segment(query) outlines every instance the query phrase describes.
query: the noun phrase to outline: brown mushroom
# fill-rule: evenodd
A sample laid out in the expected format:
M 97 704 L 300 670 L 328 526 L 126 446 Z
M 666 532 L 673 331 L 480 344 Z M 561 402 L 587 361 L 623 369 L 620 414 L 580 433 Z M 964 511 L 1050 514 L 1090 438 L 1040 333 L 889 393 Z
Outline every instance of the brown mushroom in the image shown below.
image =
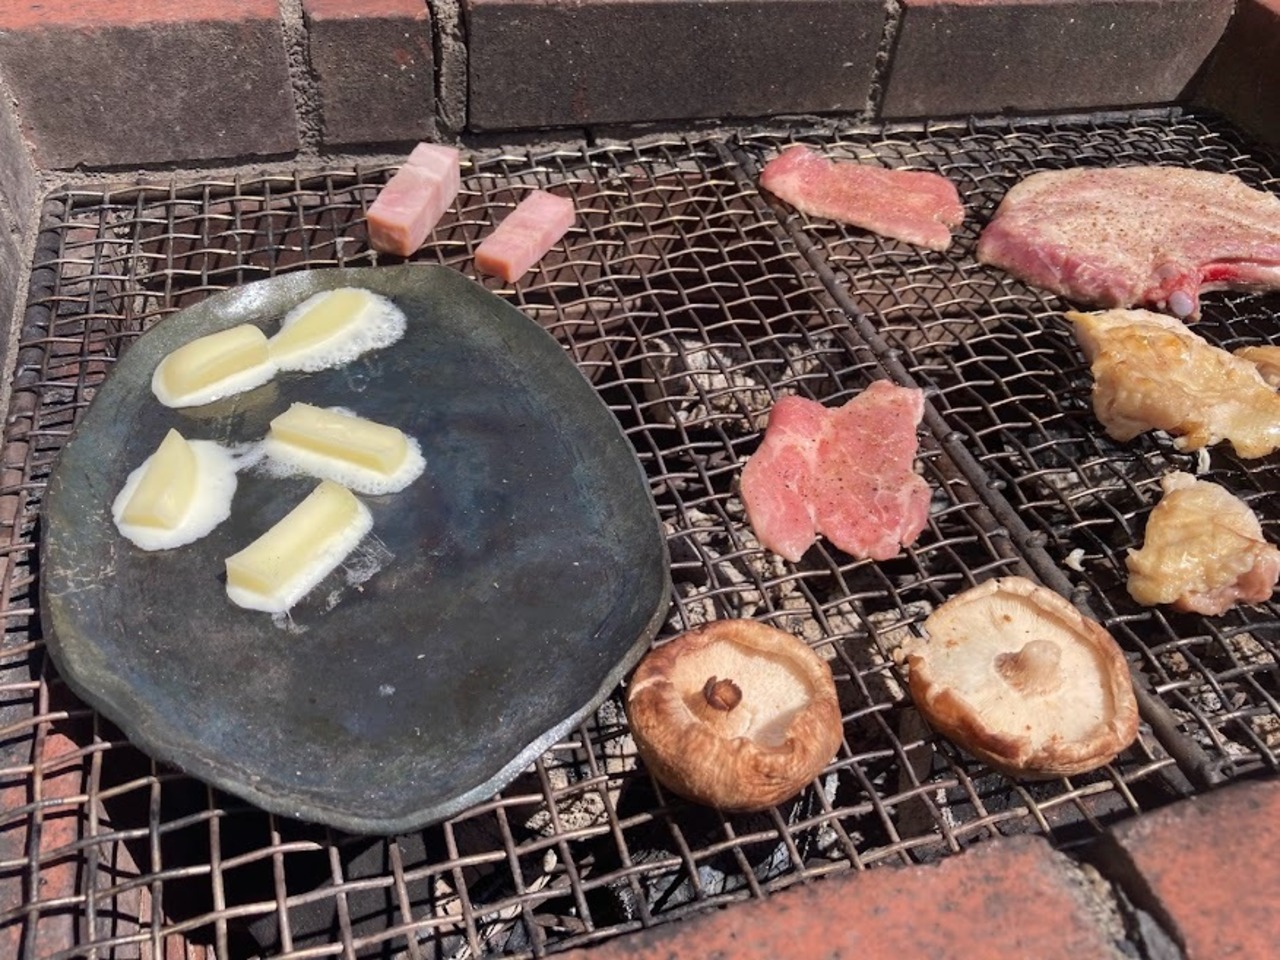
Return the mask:
M 1043 779 L 1080 773 L 1108 763 L 1137 736 L 1138 713 L 1128 666 L 1115 640 L 1101 625 L 1083 615 L 1060 595 L 1018 576 L 991 580 L 956 596 L 934 611 L 924 624 L 927 637 L 906 649 L 911 692 L 917 707 L 934 728 L 999 771 L 1029 779 Z
M 767 808 L 799 792 L 833 757 L 842 739 L 842 719 L 830 667 L 804 643 L 789 633 L 749 620 L 715 621 L 683 634 L 649 653 L 636 669 L 628 687 L 627 712 L 638 750 L 652 774 L 671 790 L 690 799 L 728 811 L 749 811 Z

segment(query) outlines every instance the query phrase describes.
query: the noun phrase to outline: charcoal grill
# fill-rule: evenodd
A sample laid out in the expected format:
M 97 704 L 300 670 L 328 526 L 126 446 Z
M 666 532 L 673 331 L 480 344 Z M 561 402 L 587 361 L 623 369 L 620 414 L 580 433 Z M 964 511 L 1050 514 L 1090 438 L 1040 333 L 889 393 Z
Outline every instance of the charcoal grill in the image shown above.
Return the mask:
M 1166 110 L 1030 121 L 739 131 L 478 155 L 465 167 L 461 199 L 418 256 L 470 273 L 477 238 L 527 189 L 556 183 L 572 191 L 582 217 L 565 244 L 513 290 L 485 281 L 556 335 L 621 421 L 649 477 L 671 550 L 675 598 L 662 637 L 716 617 L 753 616 L 801 636 L 832 664 L 844 709 L 846 742 L 825 773 L 797 800 L 757 815 L 721 815 L 664 793 L 637 762 L 617 694 L 499 795 L 438 826 L 390 840 L 356 837 L 268 815 L 149 760 L 69 694 L 45 657 L 39 625 L 37 543 L 42 489 L 58 451 L 113 362 L 148 325 L 219 290 L 290 270 L 377 264 L 364 239 L 362 215 L 392 169 L 378 166 L 129 186 L 82 185 L 53 191 L 44 207 L 3 448 L 0 703 L 0 882 L 1 928 L 25 957 L 536 957 L 777 891 L 829 873 L 935 860 L 996 835 L 1040 833 L 1062 848 L 1086 842 L 1112 822 L 1280 765 L 1280 610 L 1273 602 L 1212 619 L 1135 607 L 1124 590 L 1124 552 L 1138 542 L 1162 472 L 1200 465 L 1158 436 L 1115 445 L 1091 417 L 1088 372 L 1060 318 L 1063 303 L 973 261 L 976 237 L 1007 187 L 1036 169 L 1157 162 L 1234 173 L 1253 186 L 1276 191 L 1280 163 L 1214 116 Z M 929 731 L 913 711 L 891 651 L 940 602 L 976 581 L 1003 574 L 1031 575 L 1089 608 L 1119 637 L 1139 679 L 1144 721 L 1139 742 L 1108 767 L 1083 776 L 1031 784 L 996 775 Z M 822 543 L 793 566 L 760 549 L 745 522 L 734 482 L 775 398 L 791 392 L 838 404 L 881 375 L 928 391 L 920 461 L 935 495 L 930 523 L 917 543 L 889 562 L 855 562 Z M 835 154 L 942 172 L 958 184 L 970 217 L 949 252 L 935 254 L 792 213 L 755 189 L 760 164 L 793 140 Z M 1274 295 L 1211 294 L 1198 331 L 1223 346 L 1272 341 L 1280 299 Z M 1242 494 L 1280 541 L 1280 478 L 1271 459 L 1245 464 L 1216 447 L 1207 475 Z

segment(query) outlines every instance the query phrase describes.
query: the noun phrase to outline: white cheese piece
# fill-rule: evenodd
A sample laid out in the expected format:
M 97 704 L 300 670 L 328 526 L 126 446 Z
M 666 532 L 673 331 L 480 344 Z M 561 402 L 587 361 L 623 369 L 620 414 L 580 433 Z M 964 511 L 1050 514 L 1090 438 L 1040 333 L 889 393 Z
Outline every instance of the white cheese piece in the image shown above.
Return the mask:
M 130 474 L 112 505 L 113 518 L 120 533 L 144 551 L 167 549 L 190 543 L 206 535 L 229 516 L 236 485 L 237 461 L 233 454 L 211 441 L 186 441 L 177 430 L 170 430 L 155 452 Z
M 177 408 L 200 405 L 253 388 L 269 381 L 278 370 L 269 355 L 266 335 L 254 325 L 244 324 L 196 339 L 168 354 L 157 366 L 152 379 L 152 392 L 165 407 Z
M 269 341 L 270 354 L 280 369 L 312 372 L 342 365 L 371 350 L 391 345 L 402 337 L 407 325 L 406 315 L 391 301 L 362 288 L 343 287 L 313 295 L 288 312 L 281 322 L 281 329 Z
M 169 530 L 177 528 L 182 522 L 195 498 L 197 482 L 197 464 L 195 452 L 185 438 L 176 430 L 170 429 L 156 451 L 148 458 L 140 479 L 121 511 L 121 521 L 130 525 Z
M 423 472 L 426 464 L 417 443 L 397 428 L 365 419 L 337 408 L 322 408 L 303 403 L 296 403 L 273 420 L 263 447 L 269 457 L 288 468 L 340 483 L 364 494 L 385 494 L 402 490 Z
M 273 613 L 283 613 L 293 606 L 342 562 L 372 528 L 372 518 L 368 508 L 343 486 L 326 480 L 321 482 L 298 506 L 248 546 L 225 560 L 228 598 L 241 607 Z

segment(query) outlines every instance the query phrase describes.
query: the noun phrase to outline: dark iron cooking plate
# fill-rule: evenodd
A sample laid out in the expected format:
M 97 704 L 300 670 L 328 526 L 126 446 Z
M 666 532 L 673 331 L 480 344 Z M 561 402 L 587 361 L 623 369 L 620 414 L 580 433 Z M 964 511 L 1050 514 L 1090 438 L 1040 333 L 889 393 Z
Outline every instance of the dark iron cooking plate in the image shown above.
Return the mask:
M 50 648 L 67 683 L 154 756 L 274 812 L 361 832 L 401 832 L 447 816 L 494 793 L 599 704 L 648 645 L 667 607 L 669 586 L 665 542 L 641 468 L 618 423 L 553 339 L 514 308 L 452 270 L 410 264 L 394 268 L 313 271 L 273 278 L 219 294 L 164 321 L 137 342 L 112 371 L 62 455 L 49 488 L 43 547 L 43 607 Z M 126 477 L 174 426 L 188 437 L 242 443 L 263 437 L 270 419 L 296 401 L 344 408 L 403 429 L 422 443 L 427 473 L 400 494 L 364 498 L 375 518 L 372 540 L 283 619 L 240 609 L 225 598 L 223 560 L 282 517 L 316 482 L 242 470 L 230 518 L 206 538 L 176 550 L 147 554 L 120 537 L 110 518 L 110 503 Z M 271 332 L 288 307 L 321 290 L 356 284 L 392 298 L 410 318 L 405 340 L 333 371 L 284 375 L 250 393 L 203 408 L 168 410 L 149 393 L 152 370 L 164 354 L 196 337 L 246 321 Z

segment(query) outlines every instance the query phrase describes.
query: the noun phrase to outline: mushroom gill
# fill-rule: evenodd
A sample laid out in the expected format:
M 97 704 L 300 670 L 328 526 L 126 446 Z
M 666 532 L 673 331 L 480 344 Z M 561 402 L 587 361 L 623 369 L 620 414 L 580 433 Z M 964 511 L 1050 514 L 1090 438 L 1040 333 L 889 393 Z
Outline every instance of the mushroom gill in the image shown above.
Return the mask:
M 913 701 L 930 724 L 957 744 L 1002 772 L 1034 780 L 1083 772 L 1109 762 L 1137 736 L 1138 713 L 1127 663 L 1112 635 L 1057 594 L 1018 576 L 992 580 L 959 594 L 934 611 L 925 624 L 926 637 L 906 651 Z
M 788 633 L 748 620 L 716 621 L 681 635 L 648 654 L 635 671 L 628 688 L 627 711 L 637 746 L 649 769 L 659 781 L 682 796 L 728 811 L 762 810 L 799 792 L 835 754 L 842 737 L 841 715 L 830 669 L 808 646 Z

